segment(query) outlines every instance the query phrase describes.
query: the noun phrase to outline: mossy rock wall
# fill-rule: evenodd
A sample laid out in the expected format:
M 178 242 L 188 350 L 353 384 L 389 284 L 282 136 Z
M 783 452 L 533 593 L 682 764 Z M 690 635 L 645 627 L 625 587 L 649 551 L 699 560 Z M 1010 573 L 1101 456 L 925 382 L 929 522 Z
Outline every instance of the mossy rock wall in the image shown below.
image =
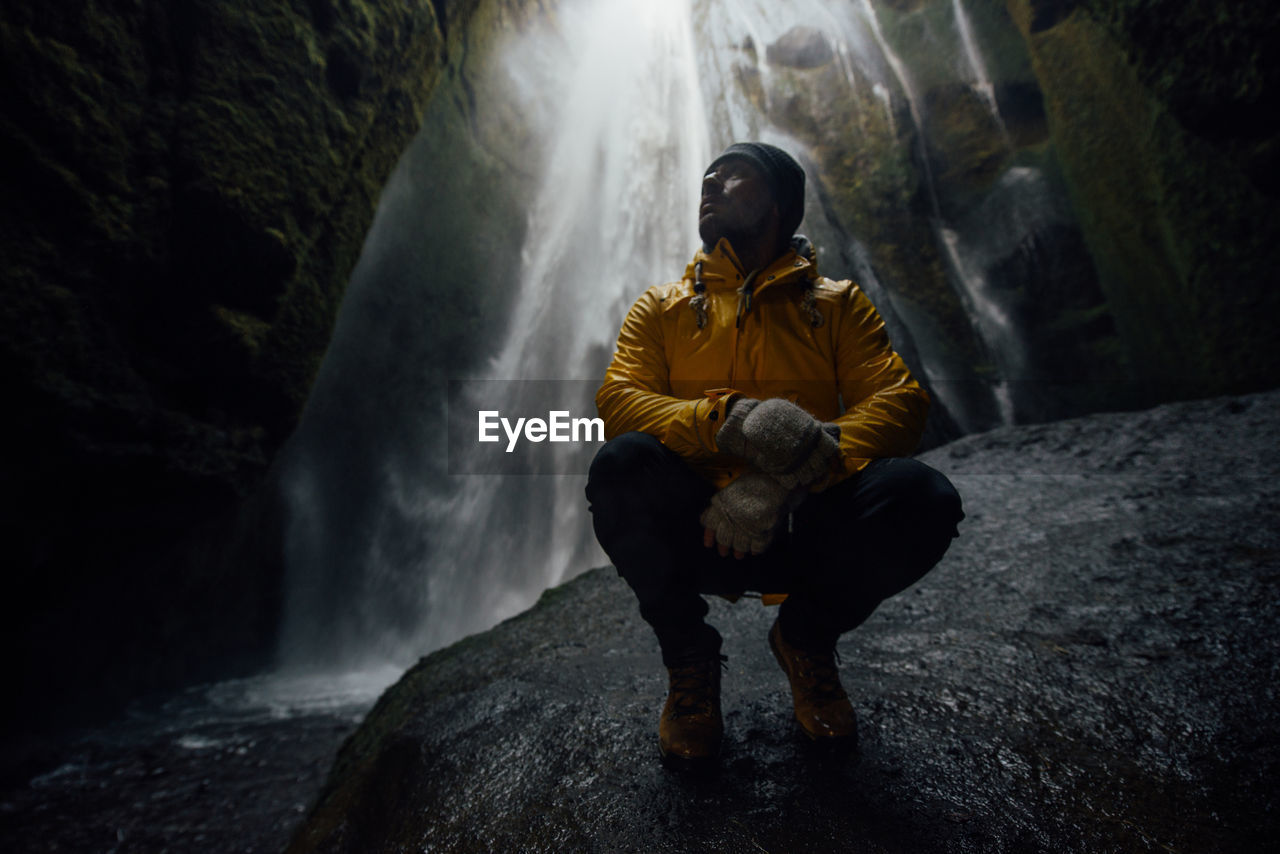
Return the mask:
M 206 675 L 216 666 L 263 655 L 275 626 L 279 579 L 241 553 L 270 552 L 269 526 L 235 521 L 305 401 L 384 182 L 420 122 L 447 49 L 442 11 L 462 21 L 475 4 L 349 0 L 134 1 L 123 3 L 7 4 L 0 23 L 0 168 L 6 190 L 0 203 L 0 251 L 5 295 L 0 312 L 0 353 L 10 430 L 3 462 L 8 581 L 4 619 L 16 656 L 24 718 L 87 717 L 140 690 Z M 254 499 L 245 517 L 271 518 L 270 500 Z
M 809 161 L 812 192 L 805 229 L 818 241 L 824 273 L 858 279 L 885 316 L 895 345 L 935 394 L 934 420 L 925 441 L 930 445 L 963 431 L 983 429 L 1011 416 L 991 390 L 1003 382 L 1018 420 L 1043 420 L 1115 405 L 1096 380 L 1114 375 L 1120 347 L 1071 206 L 1045 114 L 1039 85 L 1024 39 L 1002 3 L 981 0 L 874 3 L 875 24 L 864 15 L 851 15 L 848 56 L 830 47 L 823 32 L 800 25 L 764 50 L 771 67 L 756 68 L 755 56 L 744 52 L 739 82 L 751 82 L 750 98 L 772 126 L 800 143 Z M 975 319 L 977 312 L 961 279 L 982 281 L 1020 342 L 995 342 Z M 800 43 L 812 43 L 802 63 L 788 59 Z
M 1276 218 L 1278 114 L 1274 102 L 1279 73 L 1270 56 L 1280 32 L 1280 8 L 1272 4 L 1103 0 L 1080 2 L 1010 0 L 1007 7 L 1023 34 L 1042 90 L 1052 137 L 1132 373 L 1151 400 L 1269 388 L 1280 382 L 1280 350 L 1274 346 L 1274 327 L 1280 316 L 1280 293 L 1273 285 L 1280 258 L 1280 220 Z
M 1280 221 L 1274 216 L 1280 112 L 1272 104 L 1278 73 L 1265 57 L 1280 30 L 1280 8 L 1264 4 L 1239 9 L 1222 3 L 1149 0 L 888 0 L 874 3 L 877 34 L 868 26 L 856 55 L 844 58 L 829 34 L 801 23 L 771 45 L 745 45 L 733 81 L 771 128 L 796 141 L 808 158 L 813 192 L 805 227 L 818 241 L 826 273 L 861 279 L 883 312 L 900 350 L 955 412 L 960 429 L 982 429 L 1001 416 L 980 394 L 985 384 L 1003 384 L 1017 420 L 1043 420 L 1091 411 L 1132 408 L 1164 400 L 1270 388 L 1280 381 L 1280 353 L 1268 340 L 1280 312 L 1280 292 L 1268 284 L 1280 253 Z M 959 280 L 978 280 L 1018 341 L 995 341 Z

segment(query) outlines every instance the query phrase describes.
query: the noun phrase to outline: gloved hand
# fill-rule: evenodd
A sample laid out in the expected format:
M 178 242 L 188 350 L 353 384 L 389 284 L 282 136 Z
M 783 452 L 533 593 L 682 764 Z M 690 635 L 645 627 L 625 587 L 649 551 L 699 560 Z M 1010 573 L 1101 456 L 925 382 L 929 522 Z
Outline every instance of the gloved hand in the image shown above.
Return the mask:
M 839 454 L 840 427 L 836 424 L 820 422 L 802 408 L 782 398 L 773 398 L 763 401 L 747 398 L 734 401 L 716 437 L 717 446 L 723 451 L 743 457 L 760 471 L 773 475 L 784 487 L 804 486 L 820 479 L 832 470 Z
M 763 552 L 771 542 L 774 532 L 787 508 L 787 503 L 792 491 L 770 475 L 750 470 L 714 494 L 708 507 L 702 514 L 701 521 L 708 534 L 704 544 L 710 546 L 712 533 L 722 556 L 731 548 L 737 557 Z

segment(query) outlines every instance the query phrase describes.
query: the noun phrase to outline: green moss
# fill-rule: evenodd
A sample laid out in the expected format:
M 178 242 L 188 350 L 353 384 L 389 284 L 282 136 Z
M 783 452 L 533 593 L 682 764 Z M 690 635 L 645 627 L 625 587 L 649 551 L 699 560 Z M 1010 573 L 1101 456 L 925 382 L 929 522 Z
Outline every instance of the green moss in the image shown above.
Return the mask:
M 934 178 L 940 192 L 944 213 L 958 209 L 963 210 L 976 197 L 987 190 L 1003 171 L 1012 153 L 1009 142 L 987 103 L 968 84 L 957 82 L 929 90 L 926 99 L 928 141 L 930 156 L 934 166 Z
M 1272 214 L 1274 203 L 1253 178 L 1247 161 L 1231 157 L 1231 144 L 1219 145 L 1193 132 L 1178 116 L 1184 84 L 1193 96 L 1199 89 L 1194 80 L 1176 83 L 1189 74 L 1169 52 L 1181 49 L 1159 38 L 1152 43 L 1116 40 L 1130 31 L 1121 23 L 1107 26 L 1091 15 L 1077 13 L 1036 34 L 1026 30 L 1030 15 L 1026 2 L 1010 3 L 1019 17 L 1041 81 L 1054 140 L 1084 233 L 1136 376 L 1162 385 L 1159 394 L 1200 395 L 1269 387 L 1280 381 L 1280 362 L 1271 343 L 1273 325 L 1280 316 L 1280 295 L 1268 284 L 1280 259 L 1280 224 Z M 1199 75 L 1227 81 L 1252 78 L 1256 54 L 1246 50 L 1239 57 L 1215 54 L 1219 64 L 1201 68 Z M 1202 3 L 1194 18 L 1209 29 L 1198 38 L 1216 40 Z M 1220 44 L 1231 45 L 1237 30 L 1230 24 Z M 1175 66 L 1168 76 L 1152 67 L 1169 61 Z M 1185 17 L 1165 4 L 1178 21 Z
M 270 331 L 270 324 L 251 313 L 234 311 L 223 306 L 213 306 L 214 313 L 220 323 L 229 331 L 245 350 L 250 359 L 256 357 L 260 351 L 264 340 Z

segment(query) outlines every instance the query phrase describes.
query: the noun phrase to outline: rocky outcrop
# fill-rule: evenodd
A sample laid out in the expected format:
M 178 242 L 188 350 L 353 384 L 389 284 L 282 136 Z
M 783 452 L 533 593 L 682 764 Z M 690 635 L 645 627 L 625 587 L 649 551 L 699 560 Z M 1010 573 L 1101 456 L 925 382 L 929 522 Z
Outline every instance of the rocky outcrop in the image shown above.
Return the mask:
M 830 43 L 822 31 L 812 27 L 797 26 L 786 32 L 777 40 L 766 47 L 766 58 L 768 62 L 779 65 L 802 69 L 821 67 L 833 61 L 834 53 Z
M 754 101 L 774 126 L 803 143 L 817 198 L 805 225 L 821 249 L 827 273 L 851 276 L 864 285 L 885 316 L 896 344 L 935 393 L 935 415 L 949 414 L 951 422 L 931 425 L 930 443 L 963 430 L 981 429 L 1011 415 L 986 389 L 998 377 L 1015 418 L 1036 421 L 1120 404 L 1125 392 L 1114 381 L 1124 374 L 1123 355 L 1052 146 L 1038 81 L 1019 31 L 1001 4 L 924 0 L 859 5 L 851 29 L 862 34 L 839 52 L 817 50 L 819 35 L 799 27 L 767 46 L 768 74 L 739 75 L 757 86 Z M 984 289 L 1006 331 L 984 328 L 972 288 Z
M 1280 766 L 1275 640 L 1280 610 L 1279 464 L 1272 452 L 1280 423 L 1280 393 L 1196 402 L 974 435 L 923 455 L 958 484 L 968 513 L 959 538 L 936 570 L 841 641 L 843 677 L 861 720 L 861 757 L 848 763 L 810 754 L 792 729 L 786 684 L 763 641 L 774 614 L 752 602 L 714 603 L 711 619 L 725 635 L 727 745 L 717 777 L 687 780 L 662 770 L 654 735 L 666 683 L 656 646 L 624 582 L 604 568 L 548 592 L 532 611 L 425 658 L 386 693 L 342 749 L 323 793 L 290 852 L 489 851 L 891 850 L 940 851 L 1256 850 L 1277 831 L 1275 775 Z
M 437 11 L 447 4 L 314 0 L 279 3 L 157 2 L 8 6 L 0 23 L 3 200 L 0 204 L 0 256 L 6 293 L 0 312 L 0 370 L 5 378 L 4 526 L 9 584 L 3 618 L 31 719 L 91 714 L 138 690 L 201 674 L 211 661 L 261 653 L 274 627 L 278 580 L 246 556 L 272 549 L 270 525 L 236 526 L 235 515 L 295 422 L 328 339 L 346 280 L 357 257 L 383 183 L 420 121 L 447 48 Z M 248 515 L 271 514 L 264 502 Z
M 1280 358 L 1266 340 L 1280 313 L 1280 296 L 1267 283 L 1280 257 L 1274 206 L 1277 127 L 1268 100 L 1277 80 L 1266 53 L 1280 25 L 1275 7 L 1226 8 L 1220 3 L 1027 0 L 896 0 L 853 5 L 876 16 L 847 54 L 823 49 L 825 34 L 799 26 L 764 48 L 767 68 L 754 51 L 743 50 L 737 82 L 771 124 L 804 147 L 821 214 L 805 220 L 830 273 L 854 276 L 869 289 L 906 355 L 963 429 L 980 429 L 1002 416 L 980 390 L 998 376 L 1017 420 L 1042 420 L 1102 409 L 1143 406 L 1162 400 L 1270 388 L 1280 381 Z M 999 320 L 983 323 L 978 300 L 991 300 Z M 976 297 L 955 285 L 963 279 L 986 292 Z M 995 325 L 1015 329 L 1014 341 Z

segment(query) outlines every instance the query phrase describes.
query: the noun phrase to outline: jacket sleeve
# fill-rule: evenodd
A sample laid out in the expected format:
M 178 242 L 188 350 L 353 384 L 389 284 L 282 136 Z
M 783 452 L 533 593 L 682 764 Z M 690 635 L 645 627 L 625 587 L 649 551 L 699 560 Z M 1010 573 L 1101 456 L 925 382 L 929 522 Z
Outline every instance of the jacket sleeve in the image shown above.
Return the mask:
M 846 293 L 843 310 L 835 320 L 837 380 L 845 411 L 836 421 L 841 427 L 841 453 L 846 474 L 858 471 L 875 458 L 911 455 L 922 437 L 929 406 L 928 394 L 913 377 L 902 359 L 891 347 L 883 320 L 862 290 L 853 285 Z
M 670 377 L 663 337 L 660 303 L 655 289 L 649 289 L 631 308 L 620 331 L 614 356 L 596 396 L 597 410 L 604 421 L 607 440 L 630 431 L 649 433 L 686 459 L 708 458 L 715 454 L 715 433 L 723 422 L 726 407 L 737 395 L 725 389 L 709 390 L 703 398 L 683 399 L 670 395 Z

